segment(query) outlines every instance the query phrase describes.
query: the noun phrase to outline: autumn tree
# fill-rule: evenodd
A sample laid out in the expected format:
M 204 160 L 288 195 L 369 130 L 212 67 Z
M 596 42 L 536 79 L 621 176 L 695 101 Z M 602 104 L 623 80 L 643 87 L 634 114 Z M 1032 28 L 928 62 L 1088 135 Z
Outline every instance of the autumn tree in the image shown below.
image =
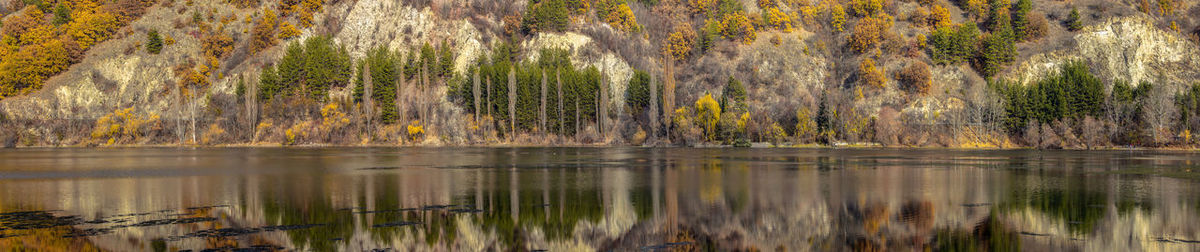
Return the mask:
M 710 141 L 715 140 L 717 124 L 720 118 L 721 113 L 721 109 L 716 100 L 714 100 L 711 94 L 706 94 L 696 101 L 695 107 L 696 111 L 695 119 L 704 131 L 705 140 L 706 139 Z
M 863 59 L 860 63 L 858 75 L 859 75 L 859 80 L 861 84 L 878 88 L 885 88 L 885 77 L 883 71 L 877 68 L 874 60 L 868 57 Z
M 903 84 L 905 88 L 911 92 L 922 94 L 928 94 L 932 85 L 930 69 L 929 65 L 921 61 L 916 61 L 901 69 L 896 78 L 899 81 Z
M 278 17 L 272 9 L 266 9 L 263 12 L 259 20 L 252 29 L 252 34 L 250 46 L 251 55 L 275 45 L 277 43 L 277 39 L 275 35 L 276 26 L 278 25 Z
M 669 34 L 666 43 L 663 47 L 663 49 L 667 55 L 671 55 L 673 60 L 684 60 L 689 56 L 696 40 L 697 35 L 690 25 L 684 24 L 679 24 L 675 26 L 673 33 Z
M 860 53 L 864 53 L 876 47 L 879 43 L 881 38 L 890 28 L 891 22 L 885 14 L 881 16 L 868 17 L 860 19 L 856 26 L 851 38 L 851 47 Z

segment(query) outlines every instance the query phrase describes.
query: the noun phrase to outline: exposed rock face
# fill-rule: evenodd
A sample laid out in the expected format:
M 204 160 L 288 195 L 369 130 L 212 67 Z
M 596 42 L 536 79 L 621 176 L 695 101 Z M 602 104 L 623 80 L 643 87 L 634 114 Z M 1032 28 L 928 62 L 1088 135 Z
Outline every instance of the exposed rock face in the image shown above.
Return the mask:
M 1092 72 L 1103 80 L 1127 80 L 1134 85 L 1146 81 L 1174 88 L 1196 81 L 1200 76 L 1200 49 L 1194 43 L 1175 33 L 1159 29 L 1144 14 L 1126 17 L 1113 18 L 1098 24 L 1086 27 L 1074 37 L 1076 43 L 1072 47 L 1045 54 L 1035 55 L 1013 68 L 1008 77 L 1026 83 L 1034 81 L 1049 73 L 1058 69 L 1061 64 L 1073 60 L 1082 60 L 1092 67 Z

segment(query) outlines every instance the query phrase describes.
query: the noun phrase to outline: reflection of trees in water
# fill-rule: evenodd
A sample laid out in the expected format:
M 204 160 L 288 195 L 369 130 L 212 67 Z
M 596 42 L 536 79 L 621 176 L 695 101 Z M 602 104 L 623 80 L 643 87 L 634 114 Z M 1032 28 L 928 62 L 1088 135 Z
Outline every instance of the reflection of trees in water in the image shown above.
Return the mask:
M 940 228 L 934 231 L 935 234 L 933 239 L 932 246 L 934 251 L 1022 251 L 1020 234 L 994 214 L 992 214 L 982 221 L 974 225 L 972 229 L 952 228 Z
M 325 186 L 324 176 L 308 176 L 313 181 L 296 181 L 301 176 L 279 177 L 265 176 L 264 181 L 279 183 L 286 183 L 286 185 L 270 186 L 263 186 L 258 193 L 262 199 L 262 205 L 261 209 L 267 222 L 273 225 L 295 225 L 322 224 L 329 225 L 315 228 L 289 230 L 285 231 L 295 246 L 305 245 L 309 250 L 322 251 L 329 251 L 336 250 L 337 246 L 341 240 L 351 236 L 354 232 L 352 212 L 340 210 L 330 202 L 330 193 Z

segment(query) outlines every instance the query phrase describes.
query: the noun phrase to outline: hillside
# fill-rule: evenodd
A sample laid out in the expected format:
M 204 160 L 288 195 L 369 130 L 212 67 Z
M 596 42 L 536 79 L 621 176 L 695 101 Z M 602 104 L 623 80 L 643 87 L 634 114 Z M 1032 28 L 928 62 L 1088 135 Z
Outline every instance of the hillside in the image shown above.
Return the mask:
M 649 145 L 873 143 L 889 146 L 1094 148 L 1108 146 L 1192 146 L 1200 105 L 1200 3 L 1176 0 L 672 0 L 388 1 L 350 0 L 111 0 L 32 0 L 2 2 L 4 46 L 0 52 L 0 138 L 10 146 L 159 144 L 516 145 Z

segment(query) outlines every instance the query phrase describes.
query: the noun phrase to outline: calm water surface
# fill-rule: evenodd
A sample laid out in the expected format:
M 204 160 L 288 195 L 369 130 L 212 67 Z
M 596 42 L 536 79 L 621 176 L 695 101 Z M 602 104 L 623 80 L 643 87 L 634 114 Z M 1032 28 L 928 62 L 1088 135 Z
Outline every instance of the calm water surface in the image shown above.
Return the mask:
M 783 149 L 512 148 L 396 148 L 207 149 L 41 149 L 0 151 L 0 250 L 131 251 L 166 251 L 244 248 L 266 250 L 328 251 L 332 250 L 465 251 L 547 250 L 552 251 L 739 250 L 780 251 L 912 250 L 965 250 L 1200 251 L 1200 188 L 1192 167 L 1200 173 L 1200 155 L 1187 152 L 1100 151 L 808 150 Z

